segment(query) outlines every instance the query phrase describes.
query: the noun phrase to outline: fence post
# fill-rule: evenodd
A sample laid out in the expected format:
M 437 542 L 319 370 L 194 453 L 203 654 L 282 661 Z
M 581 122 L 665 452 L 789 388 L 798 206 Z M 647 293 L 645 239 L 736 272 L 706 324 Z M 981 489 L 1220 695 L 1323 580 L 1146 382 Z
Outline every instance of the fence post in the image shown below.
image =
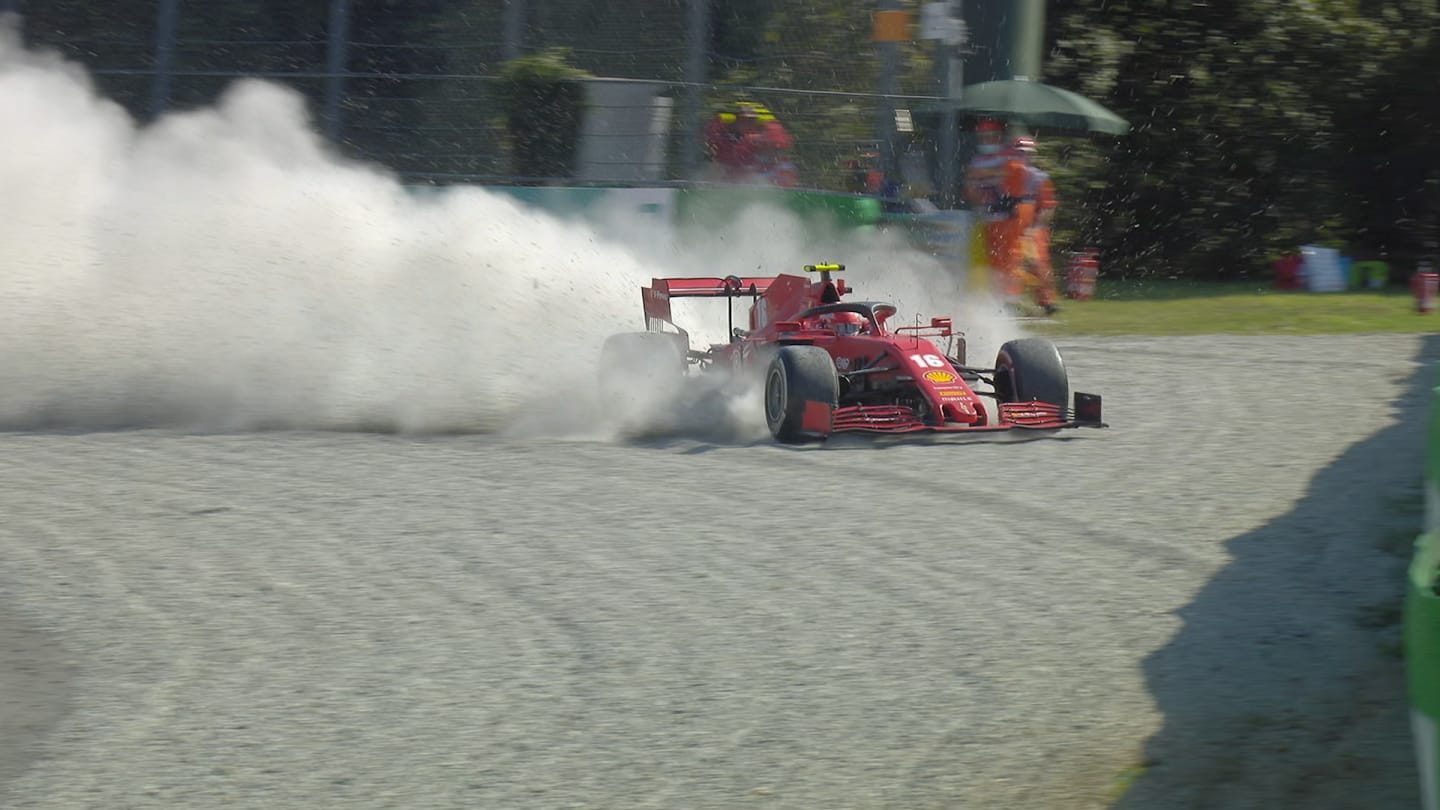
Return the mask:
M 503 12 L 503 47 L 502 56 L 504 61 L 509 62 L 521 56 L 523 52 L 526 11 L 526 0 L 505 0 Z
M 327 68 L 324 119 L 325 133 L 330 140 L 338 142 L 341 134 L 341 102 L 343 97 L 345 73 L 348 62 L 348 36 L 350 0 L 331 0 L 327 44 Z
M 942 99 L 941 121 L 937 146 L 936 196 L 942 208 L 955 208 L 959 201 L 957 190 L 959 179 L 958 155 L 959 149 L 957 104 L 961 98 L 964 79 L 961 52 L 967 45 L 968 35 L 964 21 L 964 0 L 949 0 L 946 6 L 946 32 L 935 32 L 933 57 L 935 82 L 935 95 Z
M 1422 790 L 1422 807 L 1426 810 L 1440 810 L 1440 594 L 1437 590 L 1440 586 L 1440 388 L 1436 388 L 1432 397 L 1425 463 L 1425 530 L 1418 540 L 1409 572 L 1405 614 L 1404 644 L 1414 740 Z
M 687 60 L 685 68 L 686 95 L 685 116 L 685 142 L 683 146 L 682 172 L 684 179 L 691 180 L 697 179 L 701 149 L 704 83 L 707 77 L 709 22 L 710 11 L 709 0 L 688 0 L 687 43 Z
M 167 110 L 171 99 L 173 83 L 174 59 L 174 52 L 179 10 L 179 0 L 160 0 L 157 11 L 155 41 L 155 71 L 152 78 L 150 106 L 150 114 L 156 118 Z
M 895 143 L 895 95 L 897 91 L 900 57 L 898 40 L 890 39 L 881 40 L 877 35 L 876 42 L 879 48 L 880 64 L 878 87 L 879 98 L 876 126 L 876 139 L 879 143 L 883 178 L 886 183 L 896 176 L 898 159 Z M 879 0 L 879 10 L 880 14 L 899 12 L 900 8 L 899 0 Z

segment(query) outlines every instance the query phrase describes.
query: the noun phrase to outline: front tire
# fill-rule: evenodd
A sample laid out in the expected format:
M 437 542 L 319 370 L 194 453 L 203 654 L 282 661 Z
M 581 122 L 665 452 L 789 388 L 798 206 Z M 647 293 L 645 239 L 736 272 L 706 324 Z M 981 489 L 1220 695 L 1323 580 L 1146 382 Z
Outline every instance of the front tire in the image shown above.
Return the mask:
M 1068 374 L 1058 348 L 1048 340 L 1037 338 L 1026 338 L 1006 342 L 1001 348 L 996 359 L 995 389 L 1000 402 L 1021 402 L 1038 401 L 1050 403 L 1064 409 L 1069 407 Z
M 778 351 L 767 367 L 764 385 L 764 405 L 767 424 L 773 436 L 779 441 L 789 443 L 823 440 L 829 436 L 834 410 L 838 406 L 839 380 L 832 357 L 825 349 L 813 346 L 784 346 Z

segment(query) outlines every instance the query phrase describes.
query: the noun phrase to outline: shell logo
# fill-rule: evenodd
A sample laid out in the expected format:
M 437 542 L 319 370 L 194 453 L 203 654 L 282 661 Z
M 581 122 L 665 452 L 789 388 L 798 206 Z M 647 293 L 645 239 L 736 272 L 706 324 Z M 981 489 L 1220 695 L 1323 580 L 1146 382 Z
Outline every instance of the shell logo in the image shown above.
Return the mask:
M 929 371 L 923 375 L 925 379 L 933 383 L 942 384 L 955 382 L 956 376 L 946 371 Z

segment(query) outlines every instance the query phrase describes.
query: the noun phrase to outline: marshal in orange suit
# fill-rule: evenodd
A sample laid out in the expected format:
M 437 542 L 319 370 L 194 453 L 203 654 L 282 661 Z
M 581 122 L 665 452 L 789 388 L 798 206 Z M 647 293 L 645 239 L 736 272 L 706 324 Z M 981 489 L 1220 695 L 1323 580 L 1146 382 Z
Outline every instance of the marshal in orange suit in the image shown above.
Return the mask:
M 1025 286 L 1022 273 L 1024 226 L 1019 208 L 1025 191 L 1027 171 L 1024 159 L 1012 150 L 1003 147 L 1003 127 L 998 121 L 982 120 L 977 127 L 978 141 L 977 153 L 967 168 L 964 189 L 965 196 L 981 225 L 986 254 L 996 292 L 1008 298 L 1022 296 Z
M 1035 165 L 1034 158 L 1037 151 L 1036 140 L 1031 137 L 1019 137 L 1012 141 L 1009 150 L 1021 158 L 1025 166 L 1025 185 L 1016 211 L 1021 222 L 1021 258 L 1022 278 L 1027 286 L 1033 288 L 1036 304 L 1047 314 L 1055 314 L 1055 287 L 1049 247 L 1051 226 L 1057 202 L 1054 186 L 1049 174 Z

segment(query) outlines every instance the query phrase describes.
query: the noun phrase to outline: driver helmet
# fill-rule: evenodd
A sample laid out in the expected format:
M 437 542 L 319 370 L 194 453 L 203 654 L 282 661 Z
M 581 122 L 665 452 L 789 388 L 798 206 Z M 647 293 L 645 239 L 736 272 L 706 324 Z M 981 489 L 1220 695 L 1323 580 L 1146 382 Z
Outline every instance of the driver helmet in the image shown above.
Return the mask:
M 845 336 L 861 334 L 868 330 L 868 321 L 862 314 L 854 312 L 838 312 L 834 313 L 828 313 L 821 318 L 821 327 L 833 330 L 836 334 Z

